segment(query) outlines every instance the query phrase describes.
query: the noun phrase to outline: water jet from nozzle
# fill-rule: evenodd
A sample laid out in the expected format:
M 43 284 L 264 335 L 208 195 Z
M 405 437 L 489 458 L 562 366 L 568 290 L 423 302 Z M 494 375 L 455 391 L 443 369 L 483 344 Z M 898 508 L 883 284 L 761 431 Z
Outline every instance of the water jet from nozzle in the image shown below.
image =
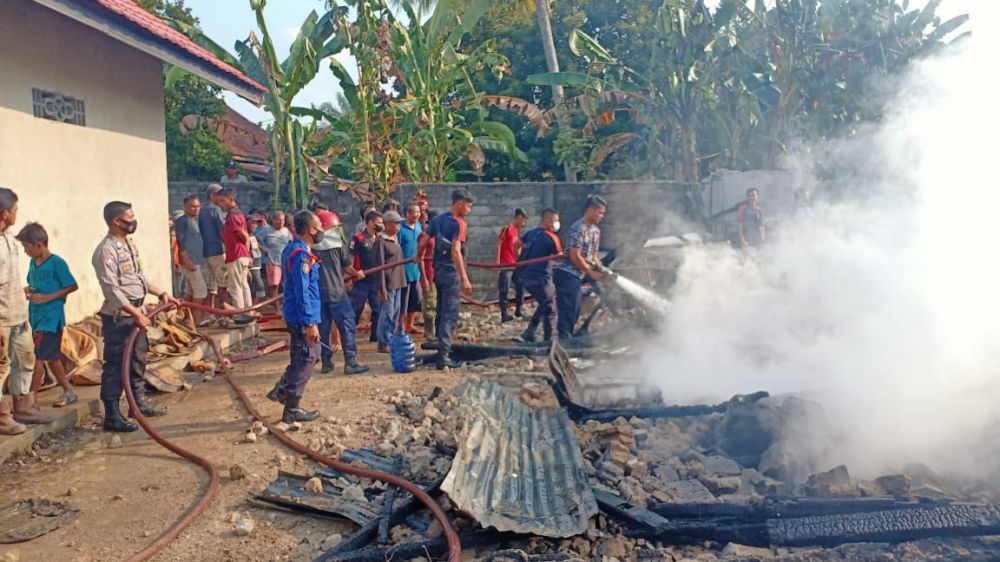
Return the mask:
M 665 315 L 671 307 L 671 303 L 651 290 L 617 273 L 600 263 L 593 263 L 591 266 L 602 273 L 608 278 L 612 280 L 616 285 L 632 297 L 641 305 L 649 311 L 662 315 Z

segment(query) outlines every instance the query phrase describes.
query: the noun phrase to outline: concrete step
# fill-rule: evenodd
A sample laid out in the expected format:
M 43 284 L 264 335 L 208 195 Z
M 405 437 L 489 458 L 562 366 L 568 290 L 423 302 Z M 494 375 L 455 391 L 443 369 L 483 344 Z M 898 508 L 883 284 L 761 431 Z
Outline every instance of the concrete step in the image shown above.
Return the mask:
M 61 388 L 57 386 L 39 393 L 38 400 L 40 406 L 56 413 L 58 418 L 46 424 L 28 426 L 28 431 L 17 436 L 0 436 L 0 463 L 4 462 L 12 455 L 30 450 L 34 443 L 43 436 L 74 427 L 82 420 L 89 416 L 102 414 L 102 407 L 100 401 L 100 385 L 96 386 L 77 386 L 79 401 L 71 406 L 63 408 L 51 408 L 52 404 L 60 398 Z M 257 323 L 229 330 L 209 329 L 205 331 L 224 351 L 243 342 L 254 338 L 258 333 Z M 193 345 L 186 355 L 166 358 L 149 364 L 149 368 L 154 368 L 164 365 L 182 371 L 189 362 L 207 357 L 213 359 L 209 344 L 203 340 Z

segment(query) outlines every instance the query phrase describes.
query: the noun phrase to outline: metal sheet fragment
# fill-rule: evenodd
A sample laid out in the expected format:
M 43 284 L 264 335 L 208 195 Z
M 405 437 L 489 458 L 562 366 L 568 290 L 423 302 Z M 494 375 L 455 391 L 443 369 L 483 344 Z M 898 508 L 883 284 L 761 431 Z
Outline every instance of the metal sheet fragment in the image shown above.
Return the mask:
M 597 504 L 584 469 L 582 456 L 572 424 L 564 410 L 546 411 L 529 409 L 513 394 L 491 381 L 475 381 L 466 384 L 461 399 L 461 412 L 465 420 L 456 457 L 442 487 L 457 506 L 469 513 L 484 527 L 493 527 L 499 530 L 553 537 L 569 537 L 585 532 L 589 518 L 597 513 Z

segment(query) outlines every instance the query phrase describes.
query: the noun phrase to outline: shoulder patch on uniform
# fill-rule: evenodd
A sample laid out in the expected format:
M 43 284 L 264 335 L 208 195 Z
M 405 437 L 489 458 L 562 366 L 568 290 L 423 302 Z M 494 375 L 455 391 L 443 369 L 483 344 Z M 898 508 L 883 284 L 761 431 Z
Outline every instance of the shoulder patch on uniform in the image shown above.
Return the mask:
M 117 263 L 116 259 L 116 255 L 112 253 L 105 252 L 103 255 L 103 260 L 104 264 L 108 267 L 115 267 Z

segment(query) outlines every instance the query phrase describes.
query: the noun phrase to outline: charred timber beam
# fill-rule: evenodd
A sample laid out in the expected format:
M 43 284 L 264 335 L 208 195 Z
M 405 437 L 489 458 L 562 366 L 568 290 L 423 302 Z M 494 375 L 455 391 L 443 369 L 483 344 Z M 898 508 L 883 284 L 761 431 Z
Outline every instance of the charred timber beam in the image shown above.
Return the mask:
M 338 556 L 357 551 L 363 548 L 377 538 L 384 515 L 370 521 L 340 544 L 320 555 L 315 562 L 336 560 Z M 401 523 L 408 517 L 418 511 L 423 505 L 415 498 L 411 496 L 396 507 L 388 517 L 388 527 L 390 528 Z M 431 496 L 438 494 L 443 481 L 443 477 L 424 489 Z
M 976 504 L 952 504 L 946 506 L 811 517 L 772 519 L 767 522 L 768 534 L 773 544 L 784 546 L 803 546 L 807 545 L 828 546 L 858 542 L 882 542 L 897 543 L 933 537 L 950 537 L 1000 534 L 1000 510 L 996 505 Z
M 389 560 L 397 562 L 418 557 L 439 558 L 447 552 L 447 542 L 442 538 L 430 540 L 369 548 L 334 554 L 329 551 L 316 558 L 314 562 L 385 562 Z M 460 540 L 463 547 L 479 547 L 495 545 L 511 540 L 517 539 L 519 535 L 512 533 L 504 533 L 488 530 L 483 530 L 460 535 Z
M 624 524 L 627 528 L 636 530 L 644 534 L 655 535 L 665 532 L 671 529 L 672 524 L 669 520 L 654 512 L 644 508 L 633 506 L 618 495 L 594 487 L 593 493 L 601 511 Z
M 453 344 L 451 351 L 452 358 L 464 361 L 478 361 L 493 358 L 517 356 L 538 356 L 547 354 L 548 350 L 543 347 L 534 347 L 521 345 L 513 346 L 494 346 L 463 344 Z M 420 345 L 422 350 L 438 350 L 437 342 L 425 342 Z
M 597 410 L 585 407 L 571 402 L 563 389 L 557 384 L 552 384 L 557 397 L 567 410 L 570 417 L 576 422 L 580 423 L 592 420 L 603 422 L 610 422 L 620 417 L 627 419 L 634 417 L 646 419 L 682 417 L 707 415 L 717 413 L 724 413 L 733 401 L 737 401 L 753 403 L 770 396 L 765 390 L 749 395 L 740 395 L 726 402 L 714 405 L 681 405 Z
M 748 503 L 714 502 L 690 502 L 680 503 L 670 502 L 658 503 L 650 506 L 650 510 L 664 517 L 671 519 L 718 518 L 725 517 L 756 520 L 834 515 L 944 506 L 951 504 L 951 500 L 899 501 L 890 496 L 880 497 L 852 498 L 813 498 L 767 499 L 762 502 Z

